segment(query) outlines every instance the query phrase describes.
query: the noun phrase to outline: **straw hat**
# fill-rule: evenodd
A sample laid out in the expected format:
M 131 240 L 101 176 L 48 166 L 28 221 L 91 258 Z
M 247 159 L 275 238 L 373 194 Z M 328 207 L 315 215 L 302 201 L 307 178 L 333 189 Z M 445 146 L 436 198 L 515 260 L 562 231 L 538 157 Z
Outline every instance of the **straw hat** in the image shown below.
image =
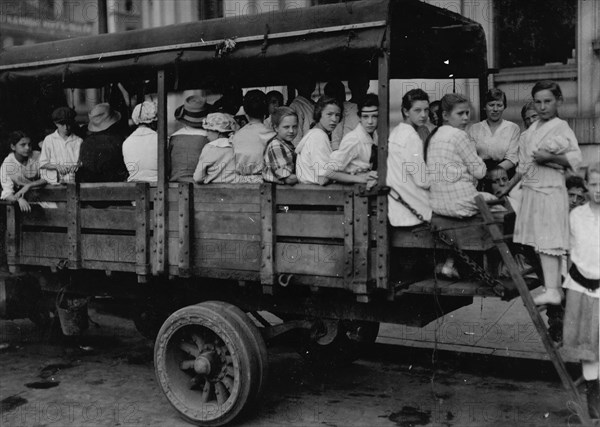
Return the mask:
M 193 95 L 185 99 L 184 104 L 178 107 L 175 111 L 175 118 L 179 121 L 191 127 L 197 128 L 201 128 L 203 120 L 207 115 L 209 111 L 209 106 L 207 103 L 205 98 L 197 95 Z
M 114 111 L 108 103 L 102 103 L 97 105 L 92 109 L 88 115 L 89 119 L 88 130 L 92 132 L 99 132 L 107 129 L 111 126 L 116 123 L 121 119 L 121 115 L 118 111 Z

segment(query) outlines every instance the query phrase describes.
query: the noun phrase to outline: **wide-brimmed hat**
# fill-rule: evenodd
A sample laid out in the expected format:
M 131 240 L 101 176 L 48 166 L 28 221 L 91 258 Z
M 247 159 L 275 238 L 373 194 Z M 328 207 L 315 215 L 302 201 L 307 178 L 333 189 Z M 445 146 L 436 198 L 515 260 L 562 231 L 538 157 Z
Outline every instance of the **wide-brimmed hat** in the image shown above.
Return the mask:
M 209 111 L 209 106 L 206 101 L 206 99 L 198 95 L 193 95 L 185 99 L 184 104 L 178 107 L 175 111 L 175 118 L 179 121 L 189 126 L 196 128 L 201 128 L 203 120 L 207 115 Z
M 66 107 L 59 107 L 52 112 L 51 118 L 54 123 L 65 124 L 72 124 L 75 122 L 76 112 L 72 108 Z
M 88 115 L 89 119 L 88 130 L 92 132 L 99 132 L 107 129 L 114 124 L 118 122 L 121 118 L 121 114 L 117 111 L 113 110 L 108 103 L 102 103 L 97 105 L 92 109 Z
M 237 129 L 237 124 L 234 118 L 228 114 L 222 113 L 210 113 L 203 121 L 203 128 L 206 130 L 217 131 L 215 132 L 226 133 L 233 132 Z
M 135 106 L 131 117 L 135 125 L 142 123 L 148 124 L 157 121 L 157 106 L 154 102 L 146 101 L 142 103 Z

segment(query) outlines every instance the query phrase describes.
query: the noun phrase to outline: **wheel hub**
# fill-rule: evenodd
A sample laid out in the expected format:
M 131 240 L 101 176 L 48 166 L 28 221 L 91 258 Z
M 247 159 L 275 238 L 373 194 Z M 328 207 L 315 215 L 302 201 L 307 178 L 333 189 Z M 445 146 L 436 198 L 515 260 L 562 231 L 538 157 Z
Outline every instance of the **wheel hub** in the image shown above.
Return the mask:
M 207 352 L 200 355 L 195 359 L 194 363 L 193 368 L 196 374 L 207 376 L 211 375 L 212 368 L 214 364 L 214 356 L 215 356 L 214 352 Z

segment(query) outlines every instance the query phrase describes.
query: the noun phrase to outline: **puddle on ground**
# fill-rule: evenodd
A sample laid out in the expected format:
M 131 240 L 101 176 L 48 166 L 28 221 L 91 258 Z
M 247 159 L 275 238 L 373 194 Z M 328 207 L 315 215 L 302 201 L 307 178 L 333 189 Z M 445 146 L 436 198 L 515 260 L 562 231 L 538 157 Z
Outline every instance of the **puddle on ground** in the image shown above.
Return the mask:
M 44 366 L 40 371 L 39 377 L 45 380 L 45 379 L 49 378 L 54 375 L 58 372 L 62 370 L 73 368 L 75 366 L 72 364 L 62 364 L 58 363 L 60 364 L 52 364 Z
M 26 388 L 39 389 L 47 389 L 56 387 L 61 383 L 58 381 L 40 381 L 38 382 L 34 382 L 25 384 Z
M 390 414 L 388 417 L 389 420 L 396 423 L 397 426 L 404 427 L 409 427 L 426 425 L 430 423 L 431 419 L 431 411 L 420 411 L 416 408 L 411 406 L 404 406 L 401 411 Z
M 12 395 L 0 401 L 0 413 L 4 414 L 13 410 L 29 402 L 24 398 L 20 396 L 16 395 Z

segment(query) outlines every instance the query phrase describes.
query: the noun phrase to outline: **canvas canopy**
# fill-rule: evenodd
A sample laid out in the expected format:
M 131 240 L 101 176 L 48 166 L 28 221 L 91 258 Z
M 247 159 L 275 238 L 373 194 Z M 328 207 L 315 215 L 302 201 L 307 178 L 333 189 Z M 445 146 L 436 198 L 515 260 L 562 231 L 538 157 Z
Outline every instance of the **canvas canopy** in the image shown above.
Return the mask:
M 386 39 L 390 42 L 391 78 L 418 78 L 479 77 L 487 72 L 485 37 L 480 25 L 452 12 L 429 5 L 418 0 L 364 0 L 331 5 L 224 18 L 135 31 L 71 39 L 6 49 L 0 52 L 0 82 L 9 84 L 35 80 L 51 84 L 59 83 L 64 87 L 98 87 L 112 82 L 155 78 L 157 70 L 164 69 L 169 77 L 171 86 L 180 89 L 195 87 L 209 87 L 224 80 L 243 86 L 289 83 L 291 78 L 310 75 L 321 81 L 332 77 L 344 79 L 356 71 L 364 71 L 377 78 L 377 60 Z

